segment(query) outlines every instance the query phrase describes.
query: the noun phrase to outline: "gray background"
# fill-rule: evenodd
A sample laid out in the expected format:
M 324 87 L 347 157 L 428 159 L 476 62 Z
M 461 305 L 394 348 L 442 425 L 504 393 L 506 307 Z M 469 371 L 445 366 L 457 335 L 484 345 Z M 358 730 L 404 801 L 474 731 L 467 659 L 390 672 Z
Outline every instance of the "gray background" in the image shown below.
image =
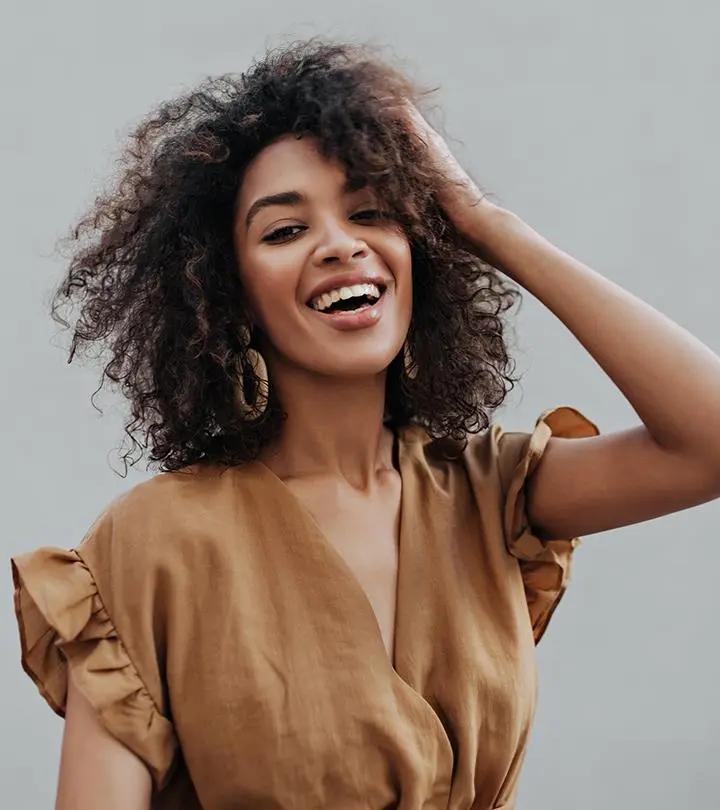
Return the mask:
M 243 70 L 251 57 L 284 35 L 330 34 L 387 43 L 419 78 L 439 85 L 447 130 L 458 138 L 457 152 L 476 176 L 549 238 L 657 306 L 718 349 L 718 210 L 720 119 L 718 104 L 720 5 L 713 1 L 526 0 L 511 2 L 286 0 L 253 4 L 221 0 L 6 2 L 0 23 L 2 94 L 0 213 L 4 317 L 0 318 L 3 548 L 6 556 L 42 545 L 73 546 L 108 500 L 145 477 L 139 470 L 123 480 L 112 472 L 123 410 L 108 396 L 103 419 L 87 403 L 97 377 L 95 370 L 68 368 L 43 303 L 63 267 L 53 245 L 104 182 L 123 133 L 151 105 L 210 73 Z M 651 523 L 587 539 L 577 558 L 573 585 L 539 650 L 542 699 L 522 785 L 519 810 L 720 807 L 720 731 L 717 579 L 720 568 L 720 509 L 716 503 Z M 527 301 L 518 320 L 517 353 L 525 382 L 499 418 L 508 426 L 529 429 L 540 411 L 563 402 L 581 408 L 607 431 L 629 425 L 635 418 L 622 398 L 566 331 L 534 301 Z M 62 725 L 46 708 L 21 670 L 8 574 L 0 604 L 0 793 L 3 808 L 52 807 Z

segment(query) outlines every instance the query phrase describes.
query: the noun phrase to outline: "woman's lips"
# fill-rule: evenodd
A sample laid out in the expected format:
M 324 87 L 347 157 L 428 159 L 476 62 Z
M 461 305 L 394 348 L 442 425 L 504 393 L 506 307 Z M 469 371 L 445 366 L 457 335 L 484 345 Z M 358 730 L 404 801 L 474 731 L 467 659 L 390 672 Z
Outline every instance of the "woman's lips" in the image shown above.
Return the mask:
M 356 310 L 346 311 L 339 310 L 334 312 L 322 312 L 309 307 L 314 314 L 329 326 L 339 331 L 350 331 L 368 328 L 378 323 L 382 315 L 388 290 L 384 290 L 378 300 L 373 305 L 366 305 Z

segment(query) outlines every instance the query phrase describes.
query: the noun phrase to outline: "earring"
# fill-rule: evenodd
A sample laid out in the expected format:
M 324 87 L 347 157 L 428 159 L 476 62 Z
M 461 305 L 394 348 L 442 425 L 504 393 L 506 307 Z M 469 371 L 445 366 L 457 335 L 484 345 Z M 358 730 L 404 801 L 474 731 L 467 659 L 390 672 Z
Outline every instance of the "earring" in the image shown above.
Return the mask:
M 403 369 L 406 376 L 412 380 L 416 379 L 418 372 L 418 367 L 413 357 L 408 341 L 406 340 L 403 346 Z
M 247 349 L 240 362 L 240 381 L 237 392 L 237 402 L 243 414 L 247 419 L 254 420 L 259 419 L 266 411 L 269 400 L 269 380 L 267 364 L 259 350 L 253 347 Z

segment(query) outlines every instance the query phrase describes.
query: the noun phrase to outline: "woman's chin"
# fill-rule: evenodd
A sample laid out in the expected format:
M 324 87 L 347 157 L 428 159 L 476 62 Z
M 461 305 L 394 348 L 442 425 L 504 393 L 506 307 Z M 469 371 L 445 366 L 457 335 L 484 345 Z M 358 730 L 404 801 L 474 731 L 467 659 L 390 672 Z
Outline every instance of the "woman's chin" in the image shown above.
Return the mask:
M 397 355 L 400 349 L 392 347 L 392 349 L 373 352 L 349 352 L 342 354 L 335 352 L 318 352 L 311 358 L 307 358 L 304 362 L 300 361 L 299 365 L 313 374 L 339 379 L 357 380 L 363 378 L 374 378 L 385 374 L 392 361 Z
M 370 358 L 361 360 L 355 359 L 341 363 L 333 362 L 328 363 L 316 369 L 316 373 L 339 380 L 344 378 L 350 380 L 358 380 L 364 378 L 375 378 L 386 373 L 391 361 L 384 358 L 380 359 L 373 359 Z
M 331 339 L 324 335 L 322 340 L 307 339 L 307 335 L 299 334 L 297 340 L 293 342 L 288 329 L 282 337 L 282 345 L 279 340 L 274 350 L 267 346 L 269 365 L 277 374 L 282 374 L 285 367 L 292 375 L 303 371 L 312 376 L 353 380 L 360 378 L 373 378 L 386 373 L 389 366 L 402 350 L 407 332 L 403 329 L 394 329 L 381 332 L 350 335 L 342 333 Z

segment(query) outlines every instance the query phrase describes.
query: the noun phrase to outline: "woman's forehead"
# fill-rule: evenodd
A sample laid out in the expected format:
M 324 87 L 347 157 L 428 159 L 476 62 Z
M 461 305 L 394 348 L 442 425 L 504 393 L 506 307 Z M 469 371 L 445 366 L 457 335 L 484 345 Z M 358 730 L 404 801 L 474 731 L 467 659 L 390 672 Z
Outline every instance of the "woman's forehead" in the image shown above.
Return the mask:
M 238 201 L 238 212 L 247 211 L 257 198 L 295 191 L 309 197 L 315 192 L 325 192 L 332 191 L 338 194 L 349 194 L 362 189 L 367 184 L 349 179 L 346 169 L 340 161 L 329 158 L 320 151 L 317 139 L 310 135 L 299 136 L 286 134 L 266 147 L 251 161 L 246 170 L 239 190 Z
M 243 186 L 253 187 L 262 184 L 282 182 L 286 177 L 299 176 L 305 173 L 332 172 L 344 174 L 342 166 L 324 157 L 319 150 L 317 139 L 312 136 L 304 136 L 284 135 L 261 150 L 248 165 L 243 178 Z

